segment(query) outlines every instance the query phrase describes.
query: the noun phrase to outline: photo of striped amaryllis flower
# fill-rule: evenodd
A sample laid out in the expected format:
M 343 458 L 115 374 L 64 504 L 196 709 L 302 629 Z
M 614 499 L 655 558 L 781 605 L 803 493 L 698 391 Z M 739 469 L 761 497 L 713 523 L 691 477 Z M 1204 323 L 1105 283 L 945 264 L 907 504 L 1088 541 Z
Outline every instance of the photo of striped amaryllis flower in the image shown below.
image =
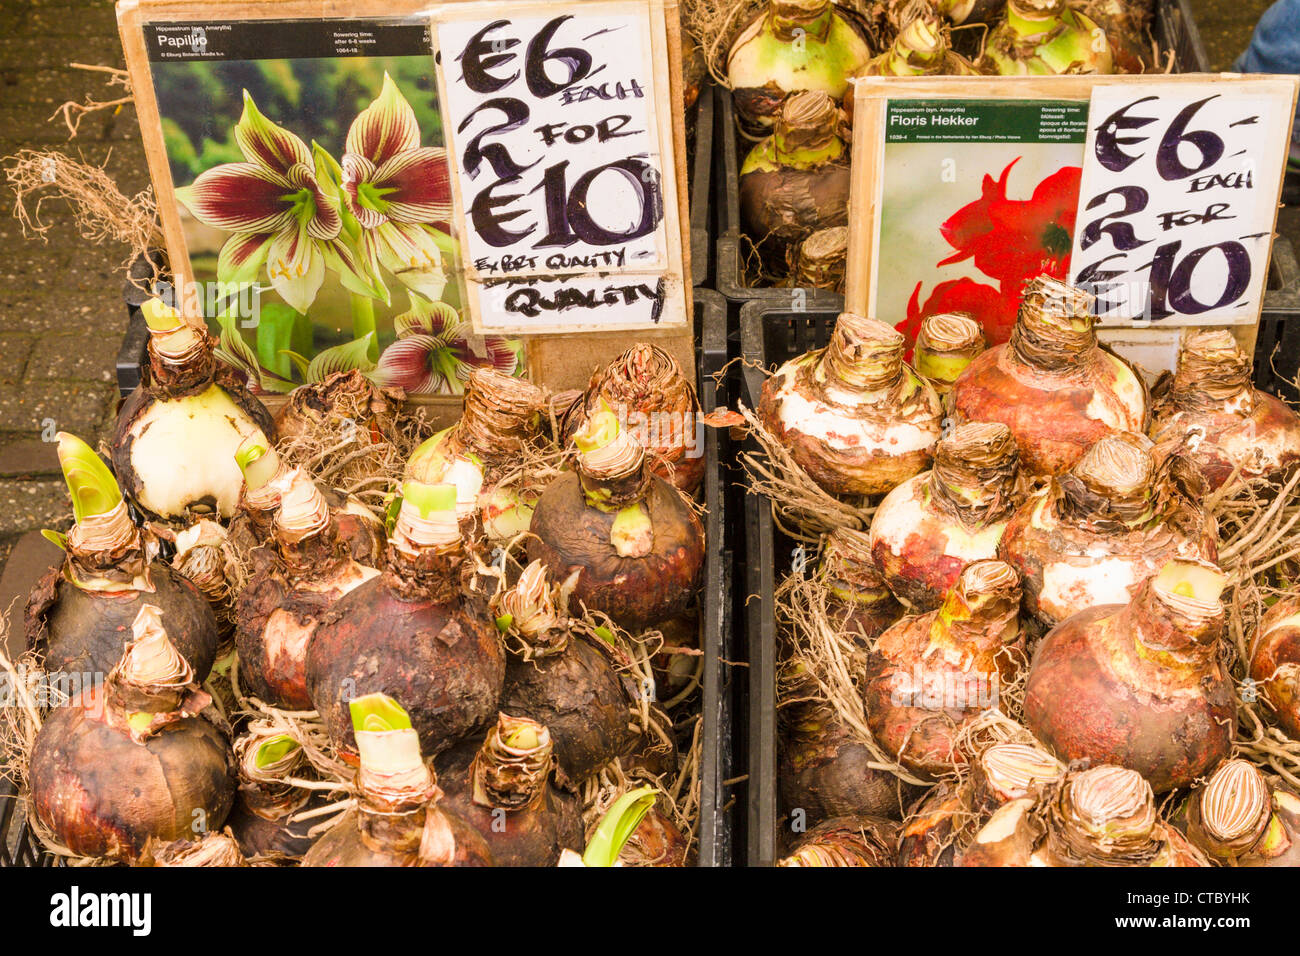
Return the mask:
M 455 248 L 447 225 L 452 213 L 449 166 L 445 148 L 423 146 L 415 112 L 387 72 L 380 95 L 355 118 L 348 132 L 342 162 L 341 194 L 346 211 L 359 227 L 360 248 L 371 271 L 378 276 L 381 267 L 410 290 L 433 302 L 441 298 L 447 282 L 442 256 Z
M 304 314 L 315 299 L 328 270 L 337 273 L 343 286 L 354 293 L 371 296 L 380 294 L 376 282 L 344 233 L 339 198 L 328 173 L 329 158 L 321 148 L 309 148 L 301 138 L 262 115 L 252 97 L 244 90 L 244 109 L 233 135 L 244 162 L 224 163 L 204 171 L 189 185 L 175 190 L 178 201 L 201 223 L 232 234 L 218 253 L 217 280 L 224 283 L 253 283 L 264 266 L 272 288 L 296 311 Z
M 398 340 L 385 349 L 370 377 L 378 386 L 403 389 L 407 394 L 461 394 L 472 369 L 489 365 L 504 374 L 517 375 L 524 370 L 520 358 L 521 344 L 516 340 L 498 336 L 476 336 L 470 324 L 453 308 L 445 302 L 430 302 L 412 293 L 410 310 L 394 319 Z

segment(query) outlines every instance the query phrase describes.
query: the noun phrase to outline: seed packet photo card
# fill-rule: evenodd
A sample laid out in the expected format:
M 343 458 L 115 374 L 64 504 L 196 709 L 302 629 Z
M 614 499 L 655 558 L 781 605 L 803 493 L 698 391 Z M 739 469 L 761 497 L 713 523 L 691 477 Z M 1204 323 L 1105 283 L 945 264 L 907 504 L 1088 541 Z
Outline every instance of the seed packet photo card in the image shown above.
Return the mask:
M 458 394 L 473 368 L 485 366 L 520 375 L 526 366 L 522 341 L 505 335 L 476 335 L 466 310 L 460 243 L 454 219 L 445 112 L 437 87 L 428 14 L 402 2 L 308 3 L 184 3 L 125 0 L 117 11 L 173 274 L 187 316 L 201 316 L 220 340 L 219 357 L 246 372 L 255 392 L 282 393 L 340 370 L 361 369 L 379 386 L 400 388 L 413 396 Z

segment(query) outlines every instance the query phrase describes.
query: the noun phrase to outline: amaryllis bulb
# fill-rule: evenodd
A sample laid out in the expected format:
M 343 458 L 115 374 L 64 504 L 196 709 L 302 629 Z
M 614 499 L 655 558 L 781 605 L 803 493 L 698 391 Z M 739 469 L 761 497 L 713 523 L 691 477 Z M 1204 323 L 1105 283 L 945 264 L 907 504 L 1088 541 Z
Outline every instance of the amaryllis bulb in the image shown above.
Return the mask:
M 1019 743 L 999 743 L 991 746 L 981 753 L 978 760 L 978 765 L 985 781 L 1002 801 L 1024 797 L 1034 789 L 1056 781 L 1065 773 L 1065 767 L 1042 748 Z
M 1024 579 L 1026 610 L 1050 627 L 1087 608 L 1127 602 L 1141 584 L 1171 558 L 1192 558 L 1213 561 L 1217 556 L 1217 540 L 1206 528 L 1206 517 L 1173 483 L 1166 468 L 1157 466 L 1154 447 L 1145 436 L 1115 433 L 1096 443 L 1066 476 L 1051 481 L 1018 509 L 1006 527 L 999 549 L 1000 556 L 1016 567 Z
M 1266 612 L 1256 629 L 1250 659 L 1250 677 L 1257 683 L 1266 707 L 1260 708 L 1293 739 L 1300 739 L 1300 594 L 1285 594 Z
M 871 60 L 858 75 L 869 76 L 973 75 L 978 72 L 965 58 L 951 51 L 948 36 L 938 17 L 928 9 L 923 8 L 904 24 L 889 49 Z
M 898 840 L 898 824 L 890 820 L 863 814 L 848 814 L 828 820 L 810 830 L 799 839 L 789 855 L 778 861 L 776 865 L 782 867 L 890 867 L 894 865 L 893 846 Z
M 1092 297 L 1081 290 L 1043 275 L 1028 283 L 1010 340 L 977 356 L 952 386 L 951 402 L 960 421 L 1002 422 L 1010 427 L 1020 448 L 1021 465 L 1029 474 L 1058 475 L 1072 467 L 1088 448 L 1114 430 L 1144 432 L 1148 417 L 1147 392 L 1140 378 L 1124 360 L 1098 346 L 1091 313 Z
M 1253 388 L 1251 358 L 1242 350 L 1228 329 L 1194 331 L 1184 339 L 1172 387 L 1155 408 L 1151 434 L 1158 443 L 1184 445 L 1188 458 L 1205 478 L 1209 490 L 1218 489 L 1235 474 L 1239 481 L 1262 477 L 1278 478 L 1300 459 L 1300 416 L 1278 398 Z
M 971 363 L 987 346 L 982 327 L 973 317 L 965 313 L 942 313 L 923 318 L 917 337 L 914 352 L 914 361 L 917 372 L 931 384 L 939 395 L 947 395 L 954 383 Z
M 846 226 L 834 226 L 817 230 L 809 235 L 798 247 L 791 270 L 796 287 L 820 288 L 843 293 L 846 275 L 848 244 L 848 230 Z
M 1300 797 L 1280 783 L 1271 784 L 1259 767 L 1239 758 L 1226 761 L 1217 768 L 1203 786 L 1193 791 L 1181 811 L 1174 816 L 1173 822 L 1184 829 L 1190 841 L 1210 858 L 1223 865 L 1276 867 L 1295 866 L 1300 859 Z
M 1017 676 L 1023 661 L 1023 642 L 1018 619 L 1020 588 L 1015 572 L 1001 561 L 987 560 L 968 564 L 938 610 L 904 619 L 882 634 L 868 663 L 864 695 L 869 726 L 878 743 L 913 773 L 939 775 L 969 761 L 959 739 L 963 723 L 988 709 L 1000 707 L 1000 688 Z
M 941 431 L 942 407 L 934 390 L 903 363 L 903 336 L 884 323 L 847 312 L 839 317 L 828 348 L 805 354 L 784 364 L 764 385 L 758 412 L 767 428 L 788 447 L 797 463 L 827 492 L 838 495 L 868 495 L 886 493 L 928 465 Z
M 1106 35 L 1094 21 L 1062 0 L 1009 0 L 1006 10 L 1006 19 L 990 33 L 985 44 L 983 64 L 986 72 L 1008 75 L 1105 74 L 1115 72 L 1114 55 Z
M 1018 485 L 1018 450 L 1009 429 L 1002 424 L 974 423 L 957 427 L 937 443 L 933 470 L 912 477 L 889 493 L 877 508 L 870 531 L 872 554 L 888 586 L 902 602 L 920 611 L 937 608 L 945 592 L 955 585 L 963 568 L 972 561 L 996 557 L 1004 530 L 1021 496 Z
M 693 492 L 703 477 L 704 461 L 697 425 L 700 408 L 693 385 L 671 354 L 652 344 L 638 342 L 608 365 L 594 373 L 582 397 L 570 407 L 561 424 L 562 434 L 568 439 L 592 416 L 605 409 L 616 415 L 646 449 L 651 470 L 687 493 Z
M 1227 577 L 1213 565 L 1196 560 L 1174 559 L 1143 584 L 1128 604 L 1096 607 L 1072 616 L 1048 633 L 1037 648 L 1027 682 L 1024 709 L 1026 726 L 1063 761 L 1086 760 L 1126 767 L 1140 773 L 1158 793 L 1189 784 L 1226 757 L 1232 745 L 1235 723 L 1232 678 L 1218 658 L 1226 614 L 1219 595 Z
M 769 240 L 783 247 L 798 243 L 820 229 L 846 225 L 850 182 L 847 144 L 839 137 L 842 115 L 835 101 L 823 92 L 805 91 L 790 96 L 782 105 L 773 134 L 755 145 L 741 165 L 739 203 L 745 227 L 757 241 Z
M 769 0 L 734 41 L 727 57 L 727 76 L 738 111 L 747 122 L 759 128 L 769 127 L 787 94 L 802 90 L 818 90 L 837 100 L 848 91 L 849 78 L 857 73 L 871 56 L 870 45 L 856 18 L 827 0 Z

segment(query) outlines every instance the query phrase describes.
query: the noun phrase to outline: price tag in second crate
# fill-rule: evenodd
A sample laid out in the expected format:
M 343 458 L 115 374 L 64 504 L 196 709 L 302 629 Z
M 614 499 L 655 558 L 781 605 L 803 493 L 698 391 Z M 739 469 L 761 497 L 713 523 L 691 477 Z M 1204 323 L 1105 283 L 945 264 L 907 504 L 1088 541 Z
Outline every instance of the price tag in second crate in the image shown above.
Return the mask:
M 1097 312 L 1103 326 L 1138 324 L 1193 325 L 1254 324 L 1259 317 L 1298 82 L 1295 78 L 1243 77 L 1206 82 L 1097 85 L 1091 95 L 1089 126 L 1071 260 L 1071 279 L 1097 294 Z

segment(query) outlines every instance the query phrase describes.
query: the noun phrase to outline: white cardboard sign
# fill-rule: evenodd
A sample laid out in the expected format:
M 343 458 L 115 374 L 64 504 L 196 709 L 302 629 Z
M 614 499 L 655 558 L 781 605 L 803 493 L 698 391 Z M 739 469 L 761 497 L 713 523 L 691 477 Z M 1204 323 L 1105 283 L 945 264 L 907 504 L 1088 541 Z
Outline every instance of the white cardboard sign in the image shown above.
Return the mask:
M 1267 272 L 1280 185 L 1294 108 L 1295 79 L 1253 79 L 1242 82 L 1099 85 L 1093 91 L 1070 273 L 1072 281 L 1095 291 L 1101 326 L 1253 325 L 1257 321 Z
M 456 192 L 463 260 L 474 327 L 483 332 L 538 332 L 637 329 L 686 323 L 670 104 L 663 98 L 665 65 L 656 68 L 654 35 L 663 33 L 662 13 L 643 1 L 550 6 L 525 5 L 444 7 L 435 16 L 435 39 Z

